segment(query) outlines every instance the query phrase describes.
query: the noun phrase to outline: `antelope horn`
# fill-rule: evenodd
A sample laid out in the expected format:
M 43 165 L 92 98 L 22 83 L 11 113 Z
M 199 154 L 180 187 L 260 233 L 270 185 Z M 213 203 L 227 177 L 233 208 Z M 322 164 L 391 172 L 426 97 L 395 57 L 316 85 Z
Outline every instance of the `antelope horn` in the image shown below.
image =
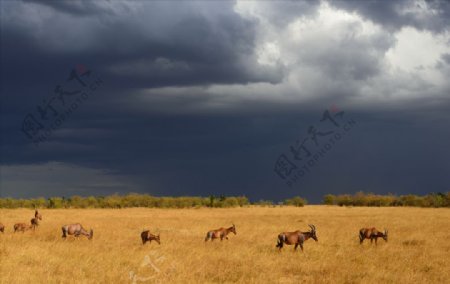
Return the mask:
M 315 230 L 315 229 L 314 225 L 309 224 L 308 226 L 312 229 L 310 230 Z

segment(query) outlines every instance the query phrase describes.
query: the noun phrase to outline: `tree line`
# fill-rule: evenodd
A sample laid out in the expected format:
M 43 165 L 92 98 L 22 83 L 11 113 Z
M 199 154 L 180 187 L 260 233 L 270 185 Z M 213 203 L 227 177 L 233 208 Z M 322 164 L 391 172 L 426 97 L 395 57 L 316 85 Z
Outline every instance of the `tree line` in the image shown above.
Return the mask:
M 0 208 L 47 208 L 51 209 L 68 208 L 125 208 L 138 207 L 161 208 L 187 208 L 206 207 L 217 208 L 240 207 L 260 203 L 251 203 L 247 197 L 243 196 L 216 196 L 212 195 L 208 197 L 158 197 L 145 194 L 130 193 L 132 194 L 122 195 L 115 194 L 107 196 L 91 196 L 87 197 L 77 196 L 73 196 L 69 198 L 61 197 L 21 199 L 7 198 L 0 198 Z M 296 197 L 285 200 L 282 204 L 296 206 L 305 206 L 306 200 L 300 197 Z M 271 201 L 267 204 L 274 205 Z
M 208 197 L 158 197 L 145 194 L 140 194 L 132 193 L 127 195 L 91 196 L 86 197 L 78 196 L 73 196 L 68 198 L 62 197 L 20 199 L 8 198 L 0 198 L 0 208 L 47 208 L 51 209 L 66 208 L 126 208 L 137 207 L 160 208 L 196 208 L 203 207 L 218 208 L 241 207 L 250 205 L 269 206 L 283 205 L 301 207 L 307 204 L 307 199 L 297 196 L 283 200 L 285 201 L 275 203 L 270 200 L 260 200 L 252 203 L 246 196 L 216 196 L 212 195 Z M 404 206 L 427 207 L 450 207 L 450 192 L 444 193 L 433 193 L 422 196 L 414 195 L 379 195 L 371 193 L 357 192 L 355 195 L 345 194 L 338 195 L 328 194 L 324 196 L 322 203 L 327 205 L 350 206 Z
M 371 193 L 358 192 L 352 195 L 348 194 L 334 195 L 328 194 L 323 197 L 323 204 L 345 206 L 375 206 L 377 207 L 394 206 L 429 207 L 450 207 L 450 192 L 444 193 L 432 193 L 421 196 L 411 194 L 398 196 L 390 194 L 386 195 L 379 195 Z
M 214 196 L 206 197 L 157 197 L 146 194 L 133 194 L 121 195 L 115 194 L 107 196 L 90 196 L 86 197 L 78 196 L 73 196 L 68 198 L 60 197 L 25 199 L 0 198 L 0 208 L 63 208 L 124 208 L 139 207 L 162 208 L 178 208 L 201 207 L 236 207 L 250 204 L 248 198 L 244 196 L 232 197 L 228 197 L 222 196 L 218 197 Z

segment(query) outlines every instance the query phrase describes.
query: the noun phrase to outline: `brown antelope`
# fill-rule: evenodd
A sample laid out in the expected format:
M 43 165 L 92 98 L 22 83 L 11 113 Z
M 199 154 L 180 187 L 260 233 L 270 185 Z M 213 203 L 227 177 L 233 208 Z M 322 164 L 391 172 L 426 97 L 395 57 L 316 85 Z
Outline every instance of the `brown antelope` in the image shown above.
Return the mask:
M 147 242 L 147 241 L 151 243 L 152 240 L 155 240 L 159 245 L 160 243 L 160 234 L 157 235 L 151 234 L 149 230 L 146 230 L 141 233 L 141 237 L 143 245 Z
M 0 232 L 4 233 L 4 230 L 5 226 L 1 223 L 0 224 Z
M 62 238 L 66 238 L 68 234 L 69 235 L 74 235 L 75 237 L 79 237 L 79 235 L 82 235 L 87 236 L 87 237 L 90 241 L 93 237 L 93 231 L 91 228 L 89 232 L 85 230 L 81 224 L 77 223 L 75 224 L 65 225 L 62 227 L 62 231 L 63 233 Z
M 33 226 L 32 225 L 28 225 L 24 223 L 16 223 L 14 226 L 14 234 L 17 230 L 18 231 L 24 232 L 33 228 Z
M 233 232 L 236 236 L 236 228 L 234 224 L 232 224 L 234 225 L 228 228 L 223 228 L 223 227 L 218 229 L 209 231 L 206 235 L 205 240 L 205 242 L 211 239 L 211 241 L 212 241 L 217 238 L 220 238 L 221 242 L 225 237 L 225 239 L 229 240 L 228 239 L 227 235 L 231 232 Z
M 32 218 L 30 221 L 31 225 L 33 229 L 34 231 L 36 227 L 39 226 L 38 218 Z
M 377 240 L 379 237 L 383 238 L 387 243 L 388 239 L 388 231 L 385 229 L 384 233 L 377 230 L 377 229 L 373 227 L 371 228 L 364 228 L 360 229 L 359 235 L 360 243 L 361 244 L 363 243 L 364 239 L 370 239 L 371 243 L 372 243 L 374 239 L 377 246 Z
M 42 215 L 37 211 L 39 210 L 35 209 L 35 219 L 38 220 L 42 220 Z
M 42 220 L 42 215 L 37 211 L 39 210 L 35 209 L 35 217 L 30 220 L 31 225 L 33 230 L 35 230 L 36 227 L 39 226 L 39 221 L 37 220 Z
M 318 239 L 316 235 L 316 229 L 314 225 L 310 225 L 308 226 L 312 229 L 310 231 L 306 232 L 302 232 L 298 230 L 294 232 L 284 232 L 278 235 L 278 239 L 276 247 L 278 247 L 280 251 L 281 250 L 284 244 L 289 245 L 295 245 L 294 249 L 295 251 L 299 245 L 301 249 L 303 252 L 303 243 L 310 238 L 313 238 L 317 243 Z

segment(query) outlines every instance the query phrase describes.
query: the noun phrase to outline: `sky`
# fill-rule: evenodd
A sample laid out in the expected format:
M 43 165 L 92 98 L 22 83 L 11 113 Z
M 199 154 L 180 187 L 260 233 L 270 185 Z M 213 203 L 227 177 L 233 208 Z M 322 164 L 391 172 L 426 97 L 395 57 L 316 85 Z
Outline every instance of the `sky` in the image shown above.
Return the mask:
M 17 198 L 138 193 L 166 196 L 244 195 L 255 201 L 260 199 L 278 201 L 294 196 L 301 196 L 317 204 L 324 194 L 354 193 L 360 191 L 382 194 L 422 194 L 450 191 L 450 5 L 448 1 L 161 1 L 1 1 L 0 196 Z

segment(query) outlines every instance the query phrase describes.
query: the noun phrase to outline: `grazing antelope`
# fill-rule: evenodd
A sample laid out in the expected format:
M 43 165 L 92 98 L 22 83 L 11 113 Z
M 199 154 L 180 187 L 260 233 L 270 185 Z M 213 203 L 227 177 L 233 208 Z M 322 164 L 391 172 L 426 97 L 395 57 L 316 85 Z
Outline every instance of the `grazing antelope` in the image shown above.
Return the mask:
M 361 244 L 363 243 L 364 239 L 370 239 L 371 243 L 372 243 L 375 238 L 375 243 L 377 246 L 377 239 L 380 237 L 382 237 L 387 243 L 388 239 L 388 231 L 385 229 L 384 233 L 377 230 L 377 229 L 373 227 L 371 228 L 364 228 L 360 229 L 359 235 L 360 243 Z
M 146 230 L 141 233 L 141 237 L 143 245 L 147 242 L 147 241 L 151 243 L 152 240 L 155 240 L 159 245 L 160 243 L 160 234 L 157 235 L 151 234 L 149 230 Z
M 205 240 L 205 242 L 211 239 L 211 241 L 212 241 L 217 238 L 220 238 L 221 242 L 225 237 L 225 239 L 229 240 L 228 239 L 227 235 L 231 232 L 233 232 L 236 236 L 236 228 L 234 224 L 232 224 L 234 225 L 228 228 L 223 228 L 223 227 L 218 229 L 209 231 L 206 235 Z
M 14 226 L 14 234 L 17 230 L 18 231 L 24 232 L 33 228 L 33 226 L 32 225 L 28 225 L 24 223 L 16 223 Z
M 4 230 L 5 226 L 1 223 L 0 224 L 0 232 L 4 233 Z
M 90 232 L 86 231 L 81 224 L 77 223 L 75 224 L 65 225 L 62 227 L 62 231 L 63 233 L 62 238 L 66 238 L 68 234 L 69 235 L 74 235 L 75 237 L 79 237 L 79 235 L 82 235 L 87 236 L 87 237 L 90 241 L 93 237 L 93 231 L 94 230 L 90 229 Z
M 317 243 L 318 239 L 316 235 L 316 229 L 314 225 L 310 225 L 308 226 L 312 229 L 310 231 L 306 232 L 302 232 L 298 230 L 294 232 L 284 232 L 278 235 L 278 239 L 276 247 L 278 247 L 280 251 L 283 246 L 283 244 L 291 245 L 295 245 L 294 249 L 295 251 L 299 245 L 301 249 L 303 252 L 303 243 L 310 238 L 313 238 Z

